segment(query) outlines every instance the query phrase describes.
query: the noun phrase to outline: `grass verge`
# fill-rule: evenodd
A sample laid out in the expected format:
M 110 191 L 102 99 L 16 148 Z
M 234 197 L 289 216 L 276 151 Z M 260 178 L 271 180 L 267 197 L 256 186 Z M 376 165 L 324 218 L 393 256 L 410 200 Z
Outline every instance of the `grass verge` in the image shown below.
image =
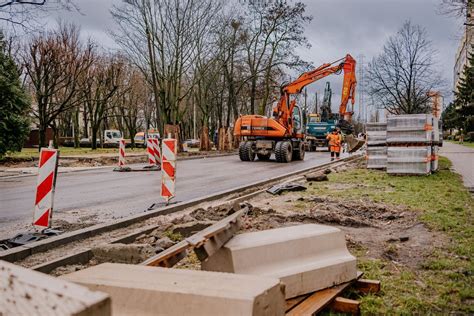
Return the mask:
M 97 148 L 95 151 L 90 148 L 84 148 L 62 147 L 59 148 L 61 156 L 71 156 L 75 155 L 80 156 L 97 155 L 108 154 L 112 153 L 117 154 L 119 149 L 115 148 Z M 13 158 L 24 159 L 30 159 L 39 157 L 39 152 L 37 148 L 24 148 L 19 152 L 8 152 L 3 159 Z M 127 153 L 145 153 L 145 149 L 141 148 L 137 148 L 133 149 L 131 148 L 127 148 Z
M 460 145 L 471 148 L 474 148 L 474 142 L 464 142 L 461 144 L 457 141 L 453 141 L 449 140 L 451 141 L 447 141 L 451 143 Z
M 404 177 L 390 176 L 384 172 L 364 169 L 354 169 L 339 173 L 330 173 L 329 178 L 331 184 L 353 184 L 349 189 L 333 190 L 324 186 L 314 186 L 310 188 L 312 194 L 334 197 L 344 200 L 366 199 L 391 205 L 403 205 L 419 214 L 419 220 L 431 229 L 441 232 L 447 236 L 448 243 L 433 246 L 433 250 L 416 269 L 407 267 L 390 260 L 368 258 L 363 246 L 356 250 L 359 269 L 365 273 L 365 278 L 376 279 L 382 281 L 382 293 L 359 297 L 363 314 L 399 314 L 403 315 L 422 314 L 474 314 L 474 266 L 472 260 L 474 244 L 473 199 L 462 183 L 460 176 L 448 170 L 451 164 L 448 159 L 440 157 L 440 171 L 430 176 L 410 176 Z

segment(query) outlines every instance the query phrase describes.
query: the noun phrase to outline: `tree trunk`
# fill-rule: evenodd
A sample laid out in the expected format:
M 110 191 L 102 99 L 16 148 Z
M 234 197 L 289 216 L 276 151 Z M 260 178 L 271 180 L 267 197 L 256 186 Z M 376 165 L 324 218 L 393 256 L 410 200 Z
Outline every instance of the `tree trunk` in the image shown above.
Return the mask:
M 136 134 L 136 128 L 129 128 L 128 130 L 130 134 L 131 146 L 131 148 L 135 148 L 136 146 L 134 139 L 134 135 Z
M 87 115 L 87 109 L 84 104 L 83 116 L 84 128 L 83 136 L 86 138 L 89 138 L 89 129 Z
M 45 125 L 44 124 L 40 124 L 39 131 L 39 151 L 40 151 L 42 147 L 47 147 L 46 140 L 46 131 L 47 129 Z
M 80 146 L 80 139 L 79 120 L 79 109 L 78 107 L 75 111 L 73 120 L 74 130 L 74 148 L 79 148 Z
M 250 104 L 250 114 L 255 114 L 255 109 L 256 91 L 257 79 L 255 75 L 253 79 L 252 77 L 251 86 Z
M 55 148 L 59 148 L 59 131 L 55 123 L 51 124 L 51 126 L 53 132 L 53 147 Z
M 97 148 L 97 136 L 99 128 L 96 126 L 92 126 L 92 133 L 91 138 L 92 136 L 91 142 L 91 146 L 92 150 L 96 150 Z
M 202 128 L 200 140 L 200 150 L 203 151 L 209 151 L 210 149 L 209 133 L 209 129 L 205 124 Z

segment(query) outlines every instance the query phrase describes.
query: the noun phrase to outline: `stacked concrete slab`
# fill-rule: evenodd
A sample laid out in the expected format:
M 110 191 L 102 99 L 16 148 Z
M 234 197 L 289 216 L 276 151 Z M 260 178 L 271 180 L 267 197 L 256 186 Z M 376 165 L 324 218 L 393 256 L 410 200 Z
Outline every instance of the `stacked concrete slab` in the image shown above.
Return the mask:
M 387 123 L 369 123 L 366 125 L 367 145 L 367 169 L 386 169 L 387 153 L 387 148 L 386 135 Z
M 425 175 L 437 170 L 437 161 L 432 161 L 438 159 L 437 154 L 438 147 L 440 140 L 439 122 L 437 118 L 430 114 L 413 114 L 409 115 L 390 115 L 387 119 L 387 143 L 388 147 L 387 154 L 387 172 L 390 174 L 402 174 Z
M 121 264 L 106 263 L 62 276 L 63 279 L 83 285 L 93 290 L 99 290 L 109 294 L 112 300 L 113 315 L 269 315 L 284 315 L 285 308 L 284 287 L 277 278 L 188 270 Z
M 227 272 L 279 278 L 286 286 L 286 299 L 322 289 L 338 284 L 352 280 L 356 278 L 356 259 L 348 252 L 343 232 L 336 228 L 328 226 L 312 224 L 294 226 L 241 234 L 234 237 L 217 252 L 201 264 L 203 270 Z
M 111 315 L 111 304 L 109 296 L 104 293 L 91 291 L 85 287 L 34 271 L 20 267 L 4 261 L 0 261 L 0 315 L 65 315 L 102 316 Z
M 398 147 L 392 146 L 388 147 L 388 154 L 387 173 L 392 174 L 404 174 L 423 175 L 431 173 L 431 146 L 425 146 Z

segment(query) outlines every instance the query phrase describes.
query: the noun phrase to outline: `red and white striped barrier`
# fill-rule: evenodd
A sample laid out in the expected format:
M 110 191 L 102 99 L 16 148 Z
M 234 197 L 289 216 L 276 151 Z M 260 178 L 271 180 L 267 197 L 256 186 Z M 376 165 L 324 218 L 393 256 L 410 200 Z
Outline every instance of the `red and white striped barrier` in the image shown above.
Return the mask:
M 54 199 L 55 181 L 57 169 L 58 156 L 58 152 L 56 149 L 42 148 L 40 153 L 38 178 L 36 190 L 35 207 L 33 217 L 33 226 L 40 228 L 50 228 L 50 220 L 52 216 Z
M 160 148 L 159 139 L 153 138 L 152 141 L 153 139 L 155 161 L 156 165 L 161 166 L 161 153 Z
M 125 146 L 126 148 L 125 140 L 123 139 L 121 139 L 119 143 L 119 168 L 124 168 L 126 164 L 125 155 Z
M 176 139 L 171 139 L 170 138 L 162 140 L 162 175 L 161 192 L 161 196 L 166 200 L 167 204 L 171 198 L 175 197 L 175 180 L 176 170 L 177 148 L 177 143 Z
M 147 146 L 148 162 L 149 166 L 153 166 L 156 165 L 155 151 L 154 146 L 154 142 L 152 138 L 147 138 Z

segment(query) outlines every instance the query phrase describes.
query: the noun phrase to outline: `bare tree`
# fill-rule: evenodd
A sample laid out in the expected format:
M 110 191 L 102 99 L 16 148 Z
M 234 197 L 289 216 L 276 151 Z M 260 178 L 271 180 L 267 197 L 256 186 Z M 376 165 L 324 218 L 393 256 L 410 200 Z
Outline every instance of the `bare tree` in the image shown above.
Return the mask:
M 136 146 L 134 139 L 135 134 L 139 131 L 139 128 L 144 127 L 150 105 L 149 96 L 152 94 L 141 72 L 135 67 L 131 65 L 127 65 L 124 69 L 122 79 L 118 86 L 118 90 L 112 100 L 118 115 L 121 120 L 123 120 L 124 126 L 130 136 L 132 148 Z
M 106 119 L 113 106 L 110 101 L 118 89 L 124 66 L 122 61 L 114 58 L 108 58 L 96 56 L 93 59 L 93 63 L 86 73 L 81 78 L 81 92 L 88 116 L 91 129 L 91 145 L 92 149 L 97 149 L 97 137 L 101 129 L 104 119 Z M 102 145 L 102 134 L 100 140 Z
M 307 45 L 303 30 L 304 26 L 311 18 L 305 14 L 305 6 L 299 2 L 291 5 L 279 1 L 266 7 L 252 4 L 210 0 L 127 0 L 112 9 L 112 15 L 117 24 L 117 29 L 113 34 L 115 39 L 129 58 L 143 74 L 153 93 L 151 99 L 155 104 L 155 112 L 160 130 L 167 124 L 180 124 L 181 136 L 186 137 L 196 130 L 202 130 L 208 136 L 213 135 L 218 128 L 230 126 L 240 113 L 247 112 L 264 112 L 274 93 L 279 92 L 275 84 L 280 83 L 283 69 L 308 66 L 294 53 L 294 47 Z M 198 122 L 198 126 L 191 128 L 191 118 Z
M 192 90 L 192 85 L 184 83 L 193 81 L 188 75 L 196 58 L 196 47 L 197 39 L 203 38 L 210 28 L 213 17 L 216 13 L 218 5 L 215 1 L 207 0 L 203 1 L 193 0 L 180 1 L 176 0 L 143 1 L 134 0 L 125 2 L 120 6 L 115 6 L 111 12 L 118 25 L 120 31 L 114 34 L 116 41 L 122 46 L 129 57 L 141 69 L 153 88 L 157 111 L 162 116 L 162 124 L 168 123 L 175 124 L 181 120 L 183 114 L 180 108 L 180 103 L 188 97 Z
M 438 9 L 439 13 L 450 16 L 463 17 L 465 17 L 468 12 L 468 5 L 473 5 L 471 0 L 441 0 L 441 2 L 439 5 Z
M 290 68 L 294 68 L 300 66 L 307 66 L 294 52 L 295 47 L 302 46 L 310 47 L 303 33 L 304 25 L 310 22 L 312 17 L 305 15 L 305 4 L 298 2 L 292 5 L 285 2 L 275 1 L 268 5 L 264 6 L 256 2 L 249 2 L 249 13 L 245 20 L 245 24 L 249 26 L 245 29 L 245 46 L 247 63 L 250 73 L 250 83 L 251 87 L 250 96 L 250 109 L 251 113 L 256 113 L 255 106 L 257 95 L 257 85 L 260 78 L 263 77 L 263 91 L 258 112 L 259 114 L 263 115 L 270 96 L 271 88 L 271 73 L 275 68 L 285 66 Z
M 376 102 L 393 114 L 427 113 L 430 109 L 430 102 L 429 91 L 440 89 L 443 85 L 440 73 L 437 71 L 435 61 L 436 52 L 427 37 L 426 29 L 406 21 L 397 33 L 389 38 L 383 48 L 383 52 L 372 60 L 369 64 L 368 71 L 369 92 Z
M 39 120 L 40 148 L 46 146 L 46 127 L 51 127 L 54 131 L 56 143 L 58 135 L 56 120 L 61 113 L 75 107 L 81 101 L 76 96 L 79 88 L 77 79 L 86 72 L 90 65 L 90 59 L 92 48 L 91 43 L 84 48 L 79 42 L 79 29 L 72 25 L 62 25 L 58 31 L 49 32 L 35 37 L 28 46 L 25 53 L 22 57 L 25 68 L 28 83 L 33 95 L 33 114 Z
M 0 2 L 0 22 L 3 22 L 13 27 L 18 26 L 22 28 L 31 31 L 35 29 L 35 27 L 42 24 L 41 19 L 45 17 L 50 12 L 53 10 L 57 10 L 80 11 L 73 0 L 4 0 Z

